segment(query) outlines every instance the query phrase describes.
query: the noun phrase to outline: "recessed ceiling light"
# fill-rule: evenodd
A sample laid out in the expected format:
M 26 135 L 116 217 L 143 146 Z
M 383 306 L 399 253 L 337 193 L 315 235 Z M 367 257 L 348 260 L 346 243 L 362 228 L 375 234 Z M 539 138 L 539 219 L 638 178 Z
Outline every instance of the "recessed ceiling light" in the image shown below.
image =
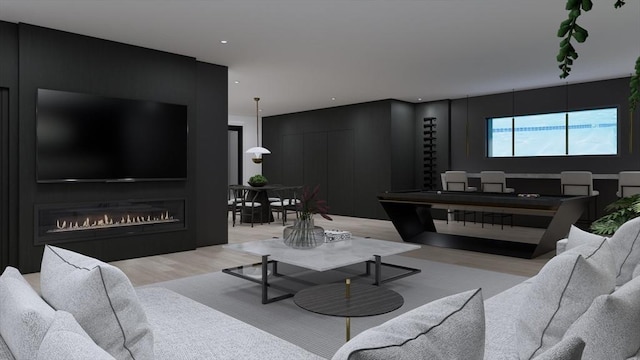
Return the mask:
M 221 40 L 220 42 L 223 44 L 227 44 L 229 42 L 226 40 Z
M 419 98 L 416 100 L 421 101 L 422 101 L 422 98 Z
M 240 82 L 236 80 L 237 81 L 234 81 L 235 84 L 239 84 Z
M 337 99 L 334 97 L 332 97 L 331 100 L 334 101 Z

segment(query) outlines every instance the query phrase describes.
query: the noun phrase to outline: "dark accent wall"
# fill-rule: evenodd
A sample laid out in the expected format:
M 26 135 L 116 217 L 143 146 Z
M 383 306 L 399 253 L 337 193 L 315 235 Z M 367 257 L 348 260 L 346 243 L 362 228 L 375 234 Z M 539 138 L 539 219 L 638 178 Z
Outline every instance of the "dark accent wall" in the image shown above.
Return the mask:
M 18 266 L 18 218 L 17 214 L 18 202 L 18 161 L 17 157 L 18 149 L 18 56 L 18 29 L 16 25 L 11 23 L 0 21 L 0 81 L 2 108 L 0 115 L 0 149 L 1 153 L 0 162 L 0 268 L 10 265 Z
M 329 190 L 329 203 L 338 205 L 331 211 L 336 214 L 376 218 L 387 218 L 374 196 L 381 191 L 420 188 L 422 172 L 421 158 L 422 130 L 422 118 L 436 117 L 437 176 L 447 170 L 465 170 L 473 174 L 485 170 L 502 170 L 508 173 L 559 173 L 566 170 L 587 170 L 597 174 L 615 174 L 621 171 L 640 169 L 640 142 L 638 126 L 633 127 L 633 150 L 629 151 L 630 114 L 628 104 L 629 78 L 616 79 L 457 99 L 414 104 L 391 100 L 385 100 L 269 117 L 265 117 L 263 133 L 265 145 L 273 151 L 263 164 L 263 171 L 272 182 L 296 184 L 320 184 Z M 613 106 L 618 108 L 618 156 L 535 157 L 521 158 L 488 158 L 486 152 L 486 118 L 600 108 Z M 525 193 L 560 194 L 559 179 L 509 179 L 507 185 Z M 602 215 L 604 206 L 616 199 L 617 179 L 594 180 L 594 188 L 600 191 L 595 217 Z M 333 141 L 327 136 L 337 131 L 352 131 L 354 147 Z M 479 178 L 470 179 L 470 185 L 479 187 Z M 637 125 L 640 112 L 636 112 L 633 120 Z M 353 205 L 353 209 L 340 203 L 336 199 Z M 352 172 L 348 165 L 353 156 Z
M 468 98 L 468 116 L 467 115 L 467 99 L 456 99 L 451 102 L 451 132 L 450 151 L 451 163 L 450 170 L 465 170 L 469 172 L 479 172 L 483 170 L 502 170 L 508 173 L 558 173 L 562 171 L 581 170 L 591 171 L 596 174 L 615 174 L 623 170 L 640 170 L 640 151 L 638 126 L 633 126 L 633 150 L 629 151 L 630 116 L 628 103 L 629 89 L 629 77 L 609 80 L 553 87 Z M 486 148 L 487 118 L 538 113 L 561 112 L 568 110 L 578 110 L 600 108 L 605 107 L 618 107 L 618 155 L 610 156 L 581 156 L 488 158 Z M 534 179 L 509 179 L 507 184 L 518 192 L 560 194 L 560 180 Z M 597 203 L 597 216 L 603 215 L 603 207 L 616 199 L 617 180 L 594 180 L 594 188 L 600 191 Z M 469 126 L 469 154 L 465 150 L 466 142 L 465 129 L 467 118 Z M 478 180 L 473 178 L 471 185 L 479 186 Z M 638 124 L 639 113 L 636 111 L 634 122 Z
M 327 200 L 332 214 L 345 215 L 369 218 L 382 218 L 386 217 L 375 196 L 379 192 L 394 189 L 412 188 L 414 176 L 414 142 L 405 140 L 413 136 L 415 115 L 413 105 L 395 100 L 383 100 L 366 103 L 263 118 L 263 144 L 273 152 L 263 161 L 263 174 L 273 183 L 296 185 L 321 186 L 320 197 Z
M 451 112 L 451 164 L 453 170 L 462 169 L 472 172 L 478 172 L 482 170 L 503 170 L 514 173 L 555 173 L 565 170 L 587 170 L 597 173 L 616 173 L 622 170 L 637 169 L 640 165 L 638 161 L 638 140 L 634 144 L 633 153 L 629 153 L 629 109 L 628 104 L 629 86 L 629 77 L 611 80 L 585 83 L 554 87 L 469 98 L 468 120 L 469 124 L 469 155 L 465 151 L 465 123 L 467 119 L 466 99 L 457 99 L 452 101 Z M 600 108 L 605 107 L 618 107 L 618 142 L 619 155 L 615 156 L 534 157 L 505 158 L 488 158 L 486 151 L 487 118 L 506 116 L 556 112 Z M 637 125 L 634 131 L 634 138 L 638 136 Z
M 98 240 L 66 243 L 65 247 L 108 261 L 190 249 L 204 245 L 227 242 L 226 224 L 222 206 L 226 195 L 226 172 L 218 170 L 227 164 L 217 164 L 210 154 L 221 154 L 217 159 L 226 159 L 227 93 L 227 67 L 198 62 L 193 58 L 65 32 L 24 24 L 1 23 L 3 27 L 14 33 L 17 46 L 7 51 L 8 57 L 15 59 L 7 76 L 0 72 L 0 87 L 8 87 L 10 100 L 16 99 L 17 109 L 9 115 L 9 129 L 17 127 L 19 143 L 17 149 L 10 148 L 8 152 L 9 162 L 15 161 L 19 165 L 17 171 L 10 171 L 9 187 L 18 191 L 16 204 L 10 203 L 9 215 L 13 214 L 17 228 L 13 235 L 18 241 L 17 256 L 8 263 L 17 264 L 23 272 L 38 271 L 43 247 L 34 245 L 34 204 L 41 204 L 138 199 L 184 198 L 186 202 L 186 230 L 146 235 L 128 236 Z M 189 134 L 188 151 L 188 181 L 157 181 L 126 183 L 69 183 L 38 184 L 35 180 L 35 139 L 36 93 L 38 88 L 45 88 L 123 98 L 147 100 L 188 105 Z M 17 77 L 17 84 L 5 78 Z M 7 50 L 3 40 L 0 49 Z M 7 225 L 3 218 L 2 229 Z

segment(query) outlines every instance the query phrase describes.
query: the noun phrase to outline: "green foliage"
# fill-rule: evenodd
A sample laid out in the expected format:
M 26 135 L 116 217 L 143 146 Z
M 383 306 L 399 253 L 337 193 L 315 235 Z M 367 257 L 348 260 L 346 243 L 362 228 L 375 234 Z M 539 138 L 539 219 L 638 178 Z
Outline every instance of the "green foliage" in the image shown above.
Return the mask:
M 556 58 L 560 64 L 559 67 L 561 71 L 560 78 L 564 79 L 569 76 L 574 60 L 578 59 L 578 54 L 571 42 L 573 38 L 579 43 L 585 42 L 589 35 L 587 30 L 576 23 L 583 11 L 586 12 L 591 10 L 594 3 L 590 0 L 567 0 L 565 9 L 568 11 L 568 18 L 561 23 L 556 36 L 563 38 L 560 44 L 558 54 Z M 640 56 L 635 63 L 635 74 L 631 76 L 630 85 L 630 94 L 629 101 L 632 115 L 640 101 Z M 615 8 L 619 8 L 625 5 L 625 0 L 617 0 L 614 5 Z
M 267 184 L 268 182 L 267 178 L 260 174 L 256 174 L 249 179 L 248 183 L 253 186 L 262 186 Z
M 605 207 L 605 210 L 608 214 L 595 221 L 591 224 L 590 228 L 593 233 L 606 236 L 611 235 L 624 223 L 636 217 L 640 216 L 640 194 L 619 199 Z

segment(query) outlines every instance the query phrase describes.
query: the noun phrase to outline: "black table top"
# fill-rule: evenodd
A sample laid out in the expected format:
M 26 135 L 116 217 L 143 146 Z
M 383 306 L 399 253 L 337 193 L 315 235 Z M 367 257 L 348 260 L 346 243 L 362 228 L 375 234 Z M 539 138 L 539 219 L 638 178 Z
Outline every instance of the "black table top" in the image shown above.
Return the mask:
M 403 296 L 394 291 L 381 287 L 367 284 L 351 283 L 350 288 L 350 297 L 347 299 L 345 295 L 347 286 L 343 283 L 333 283 L 315 286 L 299 291 L 294 297 L 294 302 L 300 307 L 309 311 L 324 315 L 344 317 L 359 317 L 379 315 L 390 312 L 402 306 L 404 302 Z
M 498 206 L 505 207 L 541 209 L 551 209 L 559 207 L 560 203 L 566 200 L 577 198 L 584 198 L 584 196 L 544 195 L 534 194 L 495 193 L 483 192 L 442 191 L 400 191 L 396 192 L 387 192 L 378 194 L 378 200 L 383 201 L 416 202 L 420 203 L 445 204 L 477 205 Z

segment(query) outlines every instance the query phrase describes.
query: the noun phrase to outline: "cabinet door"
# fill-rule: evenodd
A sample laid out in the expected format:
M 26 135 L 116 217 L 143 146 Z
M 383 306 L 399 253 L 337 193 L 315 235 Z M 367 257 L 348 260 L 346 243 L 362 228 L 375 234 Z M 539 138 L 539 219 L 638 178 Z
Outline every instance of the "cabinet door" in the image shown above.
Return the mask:
M 304 185 L 303 170 L 303 165 L 304 161 L 303 154 L 303 134 L 291 134 L 282 136 L 282 148 L 283 150 L 281 155 L 282 161 L 281 165 L 282 173 L 282 183 L 285 185 Z
M 354 155 L 355 151 L 354 142 L 354 134 L 353 130 L 342 130 L 327 133 L 328 172 L 327 170 L 328 196 L 327 200 L 330 207 L 330 213 L 339 215 L 354 216 Z
M 327 132 L 319 132 L 317 133 L 304 133 L 303 156 L 304 161 L 303 168 L 303 176 L 304 184 L 308 186 L 312 189 L 317 185 L 320 185 L 319 199 L 327 199 Z

